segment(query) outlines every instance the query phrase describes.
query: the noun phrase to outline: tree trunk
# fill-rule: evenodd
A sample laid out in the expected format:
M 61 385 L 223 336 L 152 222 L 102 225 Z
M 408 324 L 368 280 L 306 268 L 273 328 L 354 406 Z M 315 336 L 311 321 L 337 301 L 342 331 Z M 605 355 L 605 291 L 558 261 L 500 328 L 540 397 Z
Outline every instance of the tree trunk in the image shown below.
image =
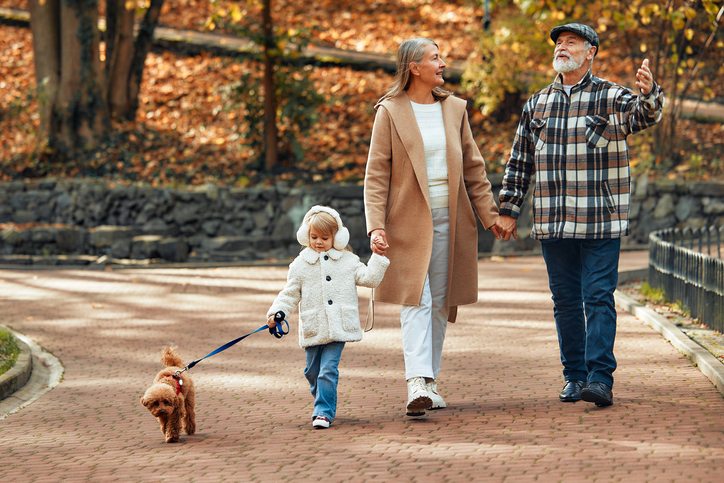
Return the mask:
M 276 121 L 276 91 L 274 79 L 274 65 L 272 59 L 272 51 L 275 47 L 272 30 L 271 7 L 272 0 L 265 0 L 263 7 L 264 58 L 264 74 L 263 85 L 264 89 L 265 115 L 265 165 L 267 171 L 277 164 L 278 153 L 277 151 L 278 137 Z
M 80 51 L 80 43 L 77 37 L 79 20 L 74 9 L 61 0 L 60 15 L 61 36 L 60 49 L 60 72 L 57 105 L 59 110 L 60 126 L 59 139 L 61 151 L 69 151 L 75 144 L 75 133 L 77 129 L 77 116 L 74 111 L 76 107 L 73 98 L 74 94 L 80 92 L 80 57 L 74 54 Z
M 32 34 L 37 84 L 40 119 L 39 133 L 41 138 L 41 142 L 45 142 L 50 136 L 55 134 L 58 129 L 55 108 L 59 81 L 60 63 L 60 38 L 58 21 L 60 0 L 46 0 L 42 6 L 39 0 L 29 0 L 28 5 L 30 13 L 30 24 Z
M 88 150 L 98 146 L 105 131 L 107 116 L 107 109 L 102 89 L 103 79 L 99 55 L 98 8 L 83 9 L 77 1 L 61 1 L 60 10 L 60 73 L 57 103 L 61 125 L 58 148 L 71 152 L 79 149 Z
M 131 120 L 135 118 L 136 112 L 138 108 L 138 99 L 146 58 L 152 42 L 155 29 L 160 15 L 164 0 L 151 0 L 150 6 L 147 10 L 139 30 L 134 46 L 133 56 L 128 83 L 128 95 L 130 102 L 130 109 L 126 117 Z
M 111 61 L 114 51 L 117 32 L 117 18 L 118 0 L 106 0 L 106 20 L 105 43 L 105 70 L 106 78 L 109 79 L 111 71 Z
M 106 58 L 110 60 L 108 71 L 108 105 L 112 118 L 128 117 L 132 105 L 129 93 L 129 80 L 133 58 L 134 24 L 134 9 L 126 9 L 125 2 L 117 2 L 115 20 L 115 36 L 111 56 Z

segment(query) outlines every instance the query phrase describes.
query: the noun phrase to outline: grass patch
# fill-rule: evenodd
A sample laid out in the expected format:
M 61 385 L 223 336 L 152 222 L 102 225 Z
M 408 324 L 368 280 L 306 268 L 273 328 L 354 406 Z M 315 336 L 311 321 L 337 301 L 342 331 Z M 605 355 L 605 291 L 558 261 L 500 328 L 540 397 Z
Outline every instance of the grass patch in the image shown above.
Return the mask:
M 641 291 L 642 295 L 647 299 L 653 302 L 662 304 L 666 304 L 668 300 L 665 292 L 663 288 L 652 288 L 647 281 L 642 284 Z
M 678 300 L 672 304 L 671 305 L 671 309 L 674 311 L 679 313 L 688 318 L 691 318 L 691 315 L 690 310 L 685 307 L 682 301 Z
M 674 302 L 670 302 L 668 296 L 663 288 L 652 288 L 647 281 L 642 284 L 640 291 L 642 295 L 647 301 L 668 306 L 671 311 L 682 315 L 690 319 L 691 315 L 690 310 L 685 306 L 681 300 L 678 300 Z
M 4 329 L 0 328 L 0 375 L 2 375 L 13 367 L 19 354 L 19 347 L 15 338 L 11 333 Z

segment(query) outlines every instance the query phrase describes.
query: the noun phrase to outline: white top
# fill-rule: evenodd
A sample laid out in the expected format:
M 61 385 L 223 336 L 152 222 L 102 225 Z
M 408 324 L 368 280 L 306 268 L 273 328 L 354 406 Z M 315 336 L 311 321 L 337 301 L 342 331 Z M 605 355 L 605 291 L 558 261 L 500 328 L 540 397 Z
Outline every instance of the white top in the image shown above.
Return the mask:
M 449 202 L 448 175 L 446 141 L 441 102 L 430 104 L 420 104 L 411 102 L 418 126 L 422 135 L 425 152 L 431 209 L 444 208 L 448 207 Z

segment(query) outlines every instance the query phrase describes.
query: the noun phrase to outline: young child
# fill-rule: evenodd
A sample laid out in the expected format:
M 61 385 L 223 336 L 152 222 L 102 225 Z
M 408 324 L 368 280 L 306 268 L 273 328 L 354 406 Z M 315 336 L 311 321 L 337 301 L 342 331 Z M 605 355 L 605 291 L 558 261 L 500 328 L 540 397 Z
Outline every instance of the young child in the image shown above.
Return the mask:
M 386 248 L 382 243 L 375 243 L 368 267 L 364 265 L 348 246 L 349 232 L 334 209 L 319 205 L 311 208 L 305 216 L 297 234 L 297 239 L 304 248 L 296 259 L 290 265 L 286 285 L 276 298 L 267 314 L 269 327 L 275 327 L 274 316 L 279 310 L 288 316 L 299 303 L 299 343 L 306 353 L 306 367 L 304 374 L 309 382 L 311 392 L 315 400 L 312 420 L 313 428 L 328 428 L 335 416 L 337 403 L 338 365 L 345 343 L 362 340 L 356 285 L 375 288 L 379 285 L 390 262 L 384 255 Z

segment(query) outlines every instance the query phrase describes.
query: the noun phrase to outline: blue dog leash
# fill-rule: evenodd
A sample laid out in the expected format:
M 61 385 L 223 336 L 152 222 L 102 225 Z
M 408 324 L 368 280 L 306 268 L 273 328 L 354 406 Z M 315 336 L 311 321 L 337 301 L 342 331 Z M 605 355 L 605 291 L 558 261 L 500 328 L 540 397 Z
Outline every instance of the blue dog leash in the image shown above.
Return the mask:
M 182 383 L 179 377 L 180 374 L 190 369 L 203 360 L 225 350 L 251 335 L 268 328 L 270 333 L 279 339 L 289 333 L 289 326 L 288 322 L 285 318 L 285 313 L 282 311 L 278 311 L 274 316 L 274 320 L 277 325 L 273 328 L 269 327 L 265 325 L 249 333 L 227 343 L 203 357 L 188 364 L 182 369 L 175 372 L 173 376 L 181 385 Z M 283 329 L 282 322 L 286 323 L 286 331 Z

